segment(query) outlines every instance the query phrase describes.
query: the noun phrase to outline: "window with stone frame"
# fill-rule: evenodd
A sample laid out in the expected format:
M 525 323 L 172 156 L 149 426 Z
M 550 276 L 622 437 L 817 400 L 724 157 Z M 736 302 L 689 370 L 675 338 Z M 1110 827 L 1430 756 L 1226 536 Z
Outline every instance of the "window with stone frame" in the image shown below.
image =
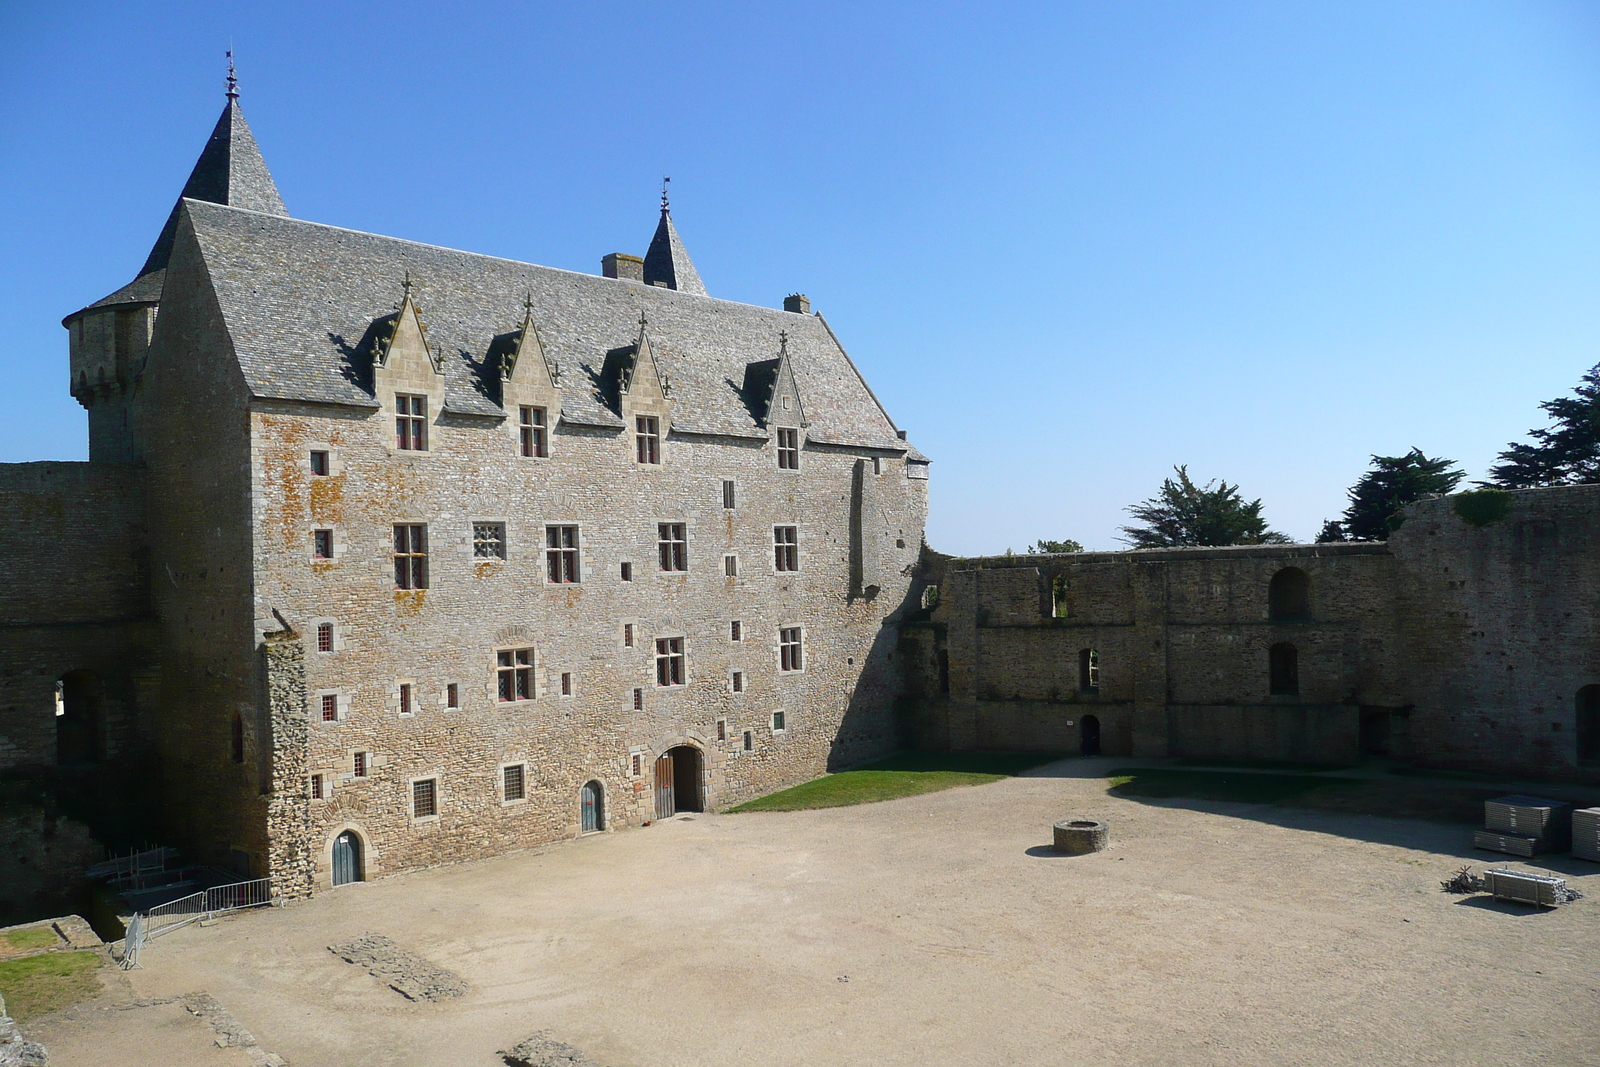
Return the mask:
M 396 394 L 395 400 L 396 420 L 396 445 L 399 450 L 427 450 L 427 397 L 420 395 Z
M 799 433 L 798 429 L 778 428 L 777 433 L 777 464 L 780 469 L 798 470 L 800 466 L 800 456 Z
M 729 554 L 724 556 L 724 571 L 726 577 L 738 577 L 738 556 L 734 554 Z
M 369 752 L 357 751 L 352 754 L 352 768 L 354 777 L 363 778 L 369 776 L 370 766 Z
M 781 572 L 798 572 L 798 528 L 794 526 L 774 526 L 774 569 Z
M 736 505 L 736 485 L 734 480 L 726 479 L 722 481 L 722 492 L 723 508 L 730 510 L 735 509 Z
M 803 670 L 803 637 L 801 628 L 797 627 L 780 628 L 780 670 L 786 672 Z
M 752 752 L 754 748 L 754 735 L 752 730 L 744 730 L 742 733 L 742 750 L 745 752 Z
M 412 683 L 400 683 L 398 687 L 398 712 L 403 718 L 415 714 L 415 705 L 413 687 Z
M 572 672 L 562 672 L 560 675 L 560 696 L 569 697 L 574 695 L 574 684 Z
M 771 722 L 771 728 L 774 733 L 784 732 L 786 728 L 786 713 L 780 709 L 772 713 Z
M 438 815 L 437 794 L 437 778 L 415 780 L 412 785 L 413 803 L 413 818 L 433 817 Z
M 330 469 L 329 452 L 325 450 L 311 450 L 310 455 L 310 465 L 311 473 L 316 476 L 328 476 Z
M 730 685 L 732 693 L 740 693 L 744 692 L 745 686 L 745 681 L 744 672 L 740 670 L 733 670 L 730 676 Z
M 525 457 L 544 458 L 548 456 L 546 409 L 534 406 L 521 406 L 519 410 L 519 426 L 521 455 Z
M 643 710 L 643 689 L 637 687 L 632 690 L 632 704 L 634 710 Z
M 317 560 L 331 560 L 334 554 L 333 539 L 333 531 L 329 529 L 319 529 L 313 531 L 313 558 Z
M 339 709 L 339 697 L 335 694 L 330 693 L 320 696 L 320 717 L 323 722 L 336 722 L 340 720 Z
M 313 774 L 309 776 L 310 792 L 310 799 L 315 800 L 322 800 L 326 798 L 325 793 L 324 776 L 321 774 Z
M 398 524 L 393 527 L 394 533 L 394 579 L 396 588 L 406 590 L 427 589 L 428 582 L 427 527 L 421 524 Z
M 733 642 L 741 642 L 743 638 L 742 620 L 730 620 L 730 640 Z
M 458 683 L 452 682 L 446 684 L 445 691 L 445 705 L 447 709 L 457 709 L 461 706 L 459 696 L 459 687 Z
M 497 668 L 498 698 L 501 703 L 534 700 L 533 669 L 535 660 L 533 648 L 499 650 L 497 654 Z
M 514 764 L 503 767 L 503 800 L 508 801 L 519 801 L 526 799 L 525 764 Z
M 506 528 L 504 523 L 473 523 L 473 554 L 475 559 L 498 560 L 506 560 Z
M 652 465 L 661 463 L 660 419 L 655 416 L 636 416 L 636 454 L 638 463 Z
M 683 638 L 678 637 L 656 639 L 656 674 L 658 687 L 674 687 L 683 685 L 685 676 Z
M 686 526 L 682 523 L 658 523 L 658 548 L 659 570 L 663 572 L 681 572 L 687 570 Z
M 550 584 L 567 584 L 580 582 L 579 561 L 579 528 L 573 525 L 552 525 L 546 527 L 547 543 L 547 577 Z
M 332 653 L 334 649 L 334 625 L 330 622 L 318 623 L 316 630 L 316 651 L 320 653 Z

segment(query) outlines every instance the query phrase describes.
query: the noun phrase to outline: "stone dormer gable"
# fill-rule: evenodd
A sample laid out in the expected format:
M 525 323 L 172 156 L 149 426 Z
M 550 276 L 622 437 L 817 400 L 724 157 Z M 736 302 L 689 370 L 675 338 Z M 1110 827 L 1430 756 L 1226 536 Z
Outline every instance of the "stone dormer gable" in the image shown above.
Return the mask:
M 802 429 L 809 425 L 805 415 L 788 346 L 787 332 L 780 334 L 780 351 L 774 376 L 771 395 L 764 421 L 769 428 L 793 428 Z
M 560 366 L 547 355 L 532 316 L 531 299 L 525 305 L 525 315 L 521 326 L 508 337 L 500 353 L 500 375 L 503 391 L 509 392 L 512 388 L 550 391 L 560 388 L 562 373 Z
M 446 387 L 443 352 L 429 342 L 426 326 L 411 291 L 412 287 L 408 277 L 401 304 L 389 328 L 380 327 L 375 331 L 372 355 L 372 379 L 375 396 L 382 414 L 388 421 L 401 414 L 415 416 L 415 406 L 410 404 L 405 412 L 400 412 L 398 397 L 424 397 L 424 416 L 429 428 L 427 449 L 431 449 L 432 427 L 445 406 Z
M 670 414 L 672 382 L 670 378 L 656 358 L 646 319 L 641 315 L 638 341 L 629 349 L 622 350 L 623 356 L 618 362 L 618 382 L 619 413 L 626 419 L 632 413 L 655 414 L 665 417 Z
M 525 456 L 542 458 L 550 455 L 550 435 L 559 421 L 562 403 L 562 375 L 560 366 L 548 357 L 532 315 L 532 299 L 525 300 L 525 314 L 521 327 L 501 340 L 498 367 L 500 401 L 506 416 L 506 426 L 513 438 L 515 449 Z

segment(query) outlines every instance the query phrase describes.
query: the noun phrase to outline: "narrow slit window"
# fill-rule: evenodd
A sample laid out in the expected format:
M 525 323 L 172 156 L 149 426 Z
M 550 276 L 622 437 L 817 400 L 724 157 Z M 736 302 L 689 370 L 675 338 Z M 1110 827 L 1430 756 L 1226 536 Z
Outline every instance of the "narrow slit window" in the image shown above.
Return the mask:
M 660 464 L 660 425 L 659 418 L 654 416 L 637 416 L 636 421 L 636 448 L 637 462 L 641 464 Z
M 433 817 L 437 815 L 437 779 L 425 779 L 413 782 L 413 815 L 417 818 Z
M 547 572 L 549 582 L 553 584 L 569 584 L 579 582 L 579 546 L 578 527 L 569 525 L 547 526 Z
M 573 675 L 569 672 L 563 672 L 560 676 L 560 690 L 562 696 L 573 696 Z
M 245 742 L 243 721 L 241 714 L 235 713 L 232 719 L 231 758 L 233 763 L 242 764 L 245 760 Z
M 623 627 L 623 645 L 627 648 L 631 648 L 635 646 L 634 635 L 634 626 L 630 623 L 625 623 Z
M 734 642 L 742 642 L 742 620 L 732 620 L 730 623 L 730 640 Z
M 643 710 L 643 688 L 634 688 L 632 691 L 632 702 L 634 710 Z
M 517 801 L 525 799 L 525 769 L 523 765 L 517 764 L 503 768 L 503 793 L 505 801 Z
M 731 691 L 735 693 L 743 693 L 745 685 L 744 671 L 734 670 L 731 674 Z
M 727 724 L 725 719 L 719 719 L 716 723 L 716 737 L 719 742 L 724 742 L 727 738 Z
M 533 670 L 534 654 L 531 648 L 498 651 L 497 656 L 498 694 L 500 702 L 515 702 L 533 699 Z
M 1093 649 L 1084 649 L 1079 651 L 1079 691 L 1088 694 L 1098 693 L 1100 672 L 1098 651 Z
M 736 489 L 734 480 L 722 480 L 722 499 L 724 509 L 735 509 L 736 505 Z
M 798 572 L 798 529 L 794 526 L 775 526 L 774 531 L 774 560 L 775 570 L 782 572 Z
M 402 717 L 414 715 L 414 706 L 412 684 L 406 683 L 398 686 L 399 713 Z
M 460 707 L 459 694 L 459 687 L 457 683 L 448 683 L 446 687 L 446 707 L 452 709 L 456 709 Z
M 749 752 L 753 751 L 754 746 L 753 742 L 754 740 L 753 731 L 749 730 L 745 730 L 742 734 L 742 751 Z
M 658 527 L 658 547 L 659 569 L 664 572 L 681 572 L 687 570 L 686 536 L 685 523 L 660 523 Z
M 519 414 L 521 455 L 525 457 L 545 458 L 548 454 L 546 416 L 546 411 L 543 407 L 521 406 Z
M 353 753 L 353 772 L 354 776 L 359 778 L 368 776 L 369 770 L 369 756 L 367 752 L 361 751 Z
M 678 637 L 656 639 L 656 657 L 657 683 L 659 687 L 670 687 L 684 685 L 684 662 L 683 639 Z
M 426 525 L 394 525 L 394 572 L 396 589 L 426 589 L 428 584 L 427 531 Z
M 780 469 L 798 470 L 800 465 L 799 429 L 777 429 L 777 464 Z
M 631 756 L 631 770 L 632 776 L 637 777 L 641 775 L 642 771 L 642 760 L 640 755 L 636 753 Z
M 738 556 L 730 554 L 724 556 L 724 569 L 726 577 L 738 577 Z
M 396 394 L 396 443 L 399 450 L 427 450 L 427 436 L 426 397 L 419 395 Z
M 623 561 L 620 565 L 620 572 L 621 582 L 630 583 L 633 581 L 633 568 L 631 562 Z

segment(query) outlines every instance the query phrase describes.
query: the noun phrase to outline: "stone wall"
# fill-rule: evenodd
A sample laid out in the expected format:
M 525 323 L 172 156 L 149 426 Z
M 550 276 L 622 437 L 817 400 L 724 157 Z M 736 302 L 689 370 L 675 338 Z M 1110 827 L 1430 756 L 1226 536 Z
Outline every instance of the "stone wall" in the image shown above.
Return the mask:
M 1097 717 L 1105 754 L 1346 762 L 1369 750 L 1421 763 L 1568 777 L 1594 775 L 1577 761 L 1577 690 L 1600 681 L 1600 627 L 1593 590 L 1600 588 L 1600 485 L 1513 493 L 1507 516 L 1480 528 L 1463 521 L 1450 497 L 1417 504 L 1390 543 L 1247 547 L 958 559 L 925 553 L 916 588 L 938 587 L 938 606 L 907 621 L 902 635 L 911 718 L 921 743 L 934 748 L 1074 751 L 1082 744 L 1084 715 Z M 1268 604 L 1273 577 L 1290 567 L 1309 577 L 1310 610 L 1301 618 L 1274 618 Z M 1271 693 L 1270 649 L 1291 644 L 1297 655 L 1298 693 Z M 1097 691 L 1079 691 L 1079 656 L 1089 648 L 1098 653 Z

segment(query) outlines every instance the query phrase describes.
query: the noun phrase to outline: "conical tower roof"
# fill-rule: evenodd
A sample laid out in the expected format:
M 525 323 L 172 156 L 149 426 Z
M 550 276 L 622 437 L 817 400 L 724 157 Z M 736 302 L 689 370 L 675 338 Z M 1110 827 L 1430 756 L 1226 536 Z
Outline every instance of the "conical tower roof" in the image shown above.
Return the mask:
M 158 303 L 183 199 L 194 199 L 287 217 L 286 208 L 238 103 L 237 84 L 230 73 L 227 102 L 147 260 L 134 281 L 88 307 L 92 308 L 113 304 Z
M 663 193 L 660 220 L 644 260 L 643 277 L 645 284 L 650 285 L 660 283 L 671 289 L 699 296 L 708 295 L 701 279 L 693 264 L 671 219 L 669 206 Z

